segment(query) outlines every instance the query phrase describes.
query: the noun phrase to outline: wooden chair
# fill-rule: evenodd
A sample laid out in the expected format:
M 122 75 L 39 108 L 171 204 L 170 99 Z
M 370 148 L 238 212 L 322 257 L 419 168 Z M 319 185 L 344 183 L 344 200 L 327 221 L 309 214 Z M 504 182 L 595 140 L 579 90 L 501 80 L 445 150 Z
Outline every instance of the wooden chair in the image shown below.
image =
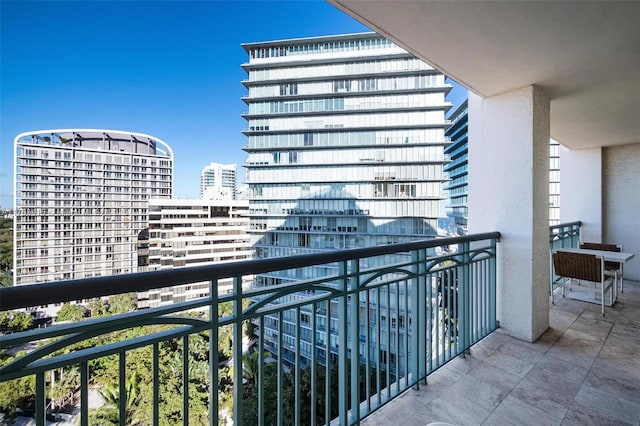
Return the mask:
M 620 289 L 620 292 L 623 293 L 623 264 L 618 262 L 606 261 L 604 263 L 606 275 L 614 277 L 616 292 Z M 613 244 L 586 242 L 580 244 L 580 249 L 585 249 L 609 251 L 618 252 L 622 252 L 622 246 Z
M 559 277 L 552 283 L 562 287 L 563 298 L 565 286 L 572 291 L 588 292 L 589 293 L 594 292 L 596 298 L 600 294 L 601 309 L 602 315 L 605 316 L 605 295 L 610 289 L 610 303 L 613 304 L 613 291 L 612 286 L 614 283 L 612 279 L 605 276 L 604 262 L 602 257 L 587 254 L 558 251 L 552 255 L 555 274 Z M 554 294 L 552 290 L 552 303 L 554 303 Z

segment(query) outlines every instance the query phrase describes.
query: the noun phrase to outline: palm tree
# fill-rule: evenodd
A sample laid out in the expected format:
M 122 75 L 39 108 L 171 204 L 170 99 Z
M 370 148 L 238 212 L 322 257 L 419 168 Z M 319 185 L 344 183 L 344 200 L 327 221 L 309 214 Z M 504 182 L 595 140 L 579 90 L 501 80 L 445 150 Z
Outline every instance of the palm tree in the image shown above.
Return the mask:
M 251 386 L 255 386 L 257 382 L 260 366 L 260 353 L 256 351 L 248 355 L 244 355 L 242 359 L 243 377 L 247 380 L 247 384 Z M 267 352 L 263 352 L 263 359 L 271 358 L 271 353 Z
M 119 388 L 114 385 L 108 385 L 104 390 L 99 391 L 105 402 L 103 406 L 95 410 L 90 414 L 91 424 L 115 425 L 119 425 L 119 411 L 120 401 Z M 126 398 L 125 407 L 125 416 L 126 414 L 125 424 L 135 426 L 144 424 L 143 420 L 139 418 L 136 411 L 138 404 L 138 400 L 140 397 L 140 382 L 137 374 L 135 372 L 130 378 L 125 381 Z

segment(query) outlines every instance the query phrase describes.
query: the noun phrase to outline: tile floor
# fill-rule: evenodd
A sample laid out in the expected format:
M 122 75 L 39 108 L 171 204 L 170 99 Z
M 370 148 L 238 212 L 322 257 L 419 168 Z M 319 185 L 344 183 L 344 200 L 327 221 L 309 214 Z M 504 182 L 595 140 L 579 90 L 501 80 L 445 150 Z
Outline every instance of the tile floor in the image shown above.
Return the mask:
M 409 425 L 425 425 L 437 421 L 460 425 L 640 425 L 640 283 L 625 280 L 625 292 L 620 295 L 614 306 L 606 308 L 606 316 L 602 318 L 599 305 L 558 297 L 550 312 L 550 328 L 536 343 L 530 343 L 515 339 L 497 331 L 473 347 L 467 358 L 457 358 L 429 377 L 429 384 L 417 390 L 410 390 L 363 421 L 365 426 Z

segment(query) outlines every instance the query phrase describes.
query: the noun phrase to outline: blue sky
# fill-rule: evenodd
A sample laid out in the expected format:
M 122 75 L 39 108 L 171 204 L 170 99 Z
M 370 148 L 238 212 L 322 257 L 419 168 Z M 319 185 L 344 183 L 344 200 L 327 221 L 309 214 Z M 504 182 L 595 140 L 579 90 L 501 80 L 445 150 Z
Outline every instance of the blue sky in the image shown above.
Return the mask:
M 240 65 L 248 60 L 241 43 L 291 38 L 369 31 L 366 27 L 324 1 L 192 1 L 65 1 L 1 1 L 0 5 L 1 27 L 0 48 L 0 207 L 13 206 L 13 138 L 24 131 L 60 128 L 96 128 L 131 131 L 150 134 L 168 143 L 174 151 L 175 196 L 180 198 L 199 197 L 199 172 L 209 162 L 237 163 L 242 181 L 246 154 L 241 148 L 248 143 L 241 131 L 247 125 L 241 115 L 247 108 L 240 98 L 247 93 L 241 81 L 247 77 Z M 465 95 L 462 90 L 450 99 L 454 103 Z

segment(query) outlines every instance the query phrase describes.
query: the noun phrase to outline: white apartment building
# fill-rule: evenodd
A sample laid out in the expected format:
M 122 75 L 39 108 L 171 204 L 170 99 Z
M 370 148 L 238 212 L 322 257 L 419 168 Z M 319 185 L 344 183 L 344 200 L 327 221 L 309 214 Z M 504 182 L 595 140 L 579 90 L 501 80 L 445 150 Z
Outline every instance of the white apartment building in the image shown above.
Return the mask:
M 145 252 L 148 221 L 148 198 L 171 198 L 173 185 L 173 154 L 169 145 L 155 137 L 139 133 L 96 129 L 60 129 L 21 133 L 15 139 L 15 203 L 14 278 L 17 285 L 118 274 L 131 273 L 146 269 L 147 258 Z
M 220 200 L 150 199 L 149 204 L 149 270 L 155 270 L 206 265 L 251 258 L 252 251 L 250 245 L 248 231 L 249 218 L 248 214 L 249 206 L 248 201 Z M 209 294 L 209 282 L 194 285 L 170 287 L 139 294 L 139 307 L 153 307 L 205 297 Z M 225 279 L 218 283 L 219 292 L 226 293 L 232 289 L 232 279 Z M 252 277 L 244 277 L 248 281 L 243 285 L 250 287 Z
M 250 60 L 243 65 L 249 76 L 243 83 L 249 92 L 243 99 L 248 105 L 246 134 L 248 138 L 246 164 L 250 206 L 250 232 L 257 257 L 266 258 L 386 244 L 435 237 L 442 192 L 446 120 L 445 113 L 452 106 L 444 99 L 450 88 L 442 74 L 375 32 L 243 44 Z M 299 271 L 281 271 L 256 277 L 256 286 L 276 285 L 333 273 L 332 266 L 318 267 Z M 293 335 L 283 337 L 285 359 L 292 355 Z M 312 351 L 303 331 L 301 353 L 304 358 Z M 267 341 L 275 334 L 268 331 L 266 335 L 268 350 L 277 352 L 276 341 Z M 285 317 L 284 330 L 297 323 L 297 319 Z M 327 317 L 317 316 L 317 325 L 328 321 Z M 329 336 L 332 346 L 337 347 L 336 336 Z M 265 327 L 276 327 L 276 321 L 271 321 Z
M 234 164 L 221 164 L 212 162 L 211 164 L 207 165 L 202 169 L 200 185 L 200 195 L 202 199 L 220 200 L 231 199 L 236 199 L 237 195 L 237 166 Z

